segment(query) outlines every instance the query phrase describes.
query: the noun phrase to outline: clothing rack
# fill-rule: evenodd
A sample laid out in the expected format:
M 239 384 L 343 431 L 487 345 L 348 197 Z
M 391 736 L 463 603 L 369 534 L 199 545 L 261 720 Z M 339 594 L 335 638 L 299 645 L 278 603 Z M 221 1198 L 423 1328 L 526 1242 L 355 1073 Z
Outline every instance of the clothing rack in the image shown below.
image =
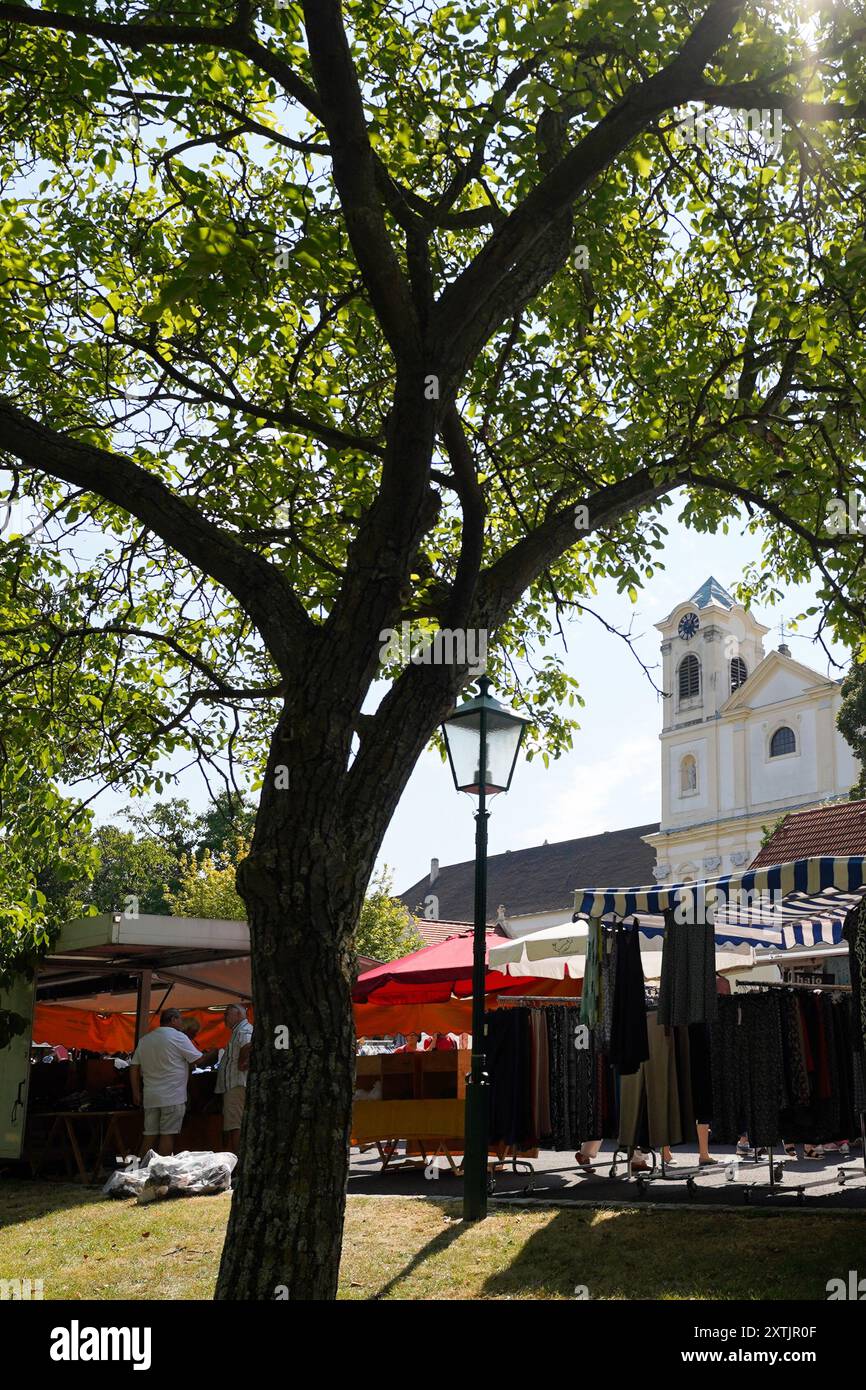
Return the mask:
M 815 983 L 776 981 L 751 981 L 737 980 L 736 989 L 775 990 L 783 990 L 813 992 L 852 993 L 852 986 L 843 984 Z
M 497 995 L 497 1007 L 517 1007 L 540 1008 L 547 1006 L 556 1006 L 570 1008 L 579 1008 L 582 1002 L 580 997 L 568 996 L 564 997 L 550 996 L 525 996 Z
M 843 984 L 772 981 L 757 981 L 737 980 L 736 989 L 769 990 L 782 990 L 819 993 L 852 994 L 852 986 Z M 783 1169 L 780 1161 L 774 1161 L 773 1147 L 768 1145 L 769 1163 L 769 1183 L 765 1185 L 772 1195 L 781 1185 Z M 803 1203 L 806 1188 L 826 1185 L 826 1177 L 815 1181 L 799 1183 L 785 1190 L 795 1193 L 798 1203 Z M 847 1167 L 843 1165 L 838 1168 L 837 1179 L 840 1187 L 844 1187 L 852 1176 L 861 1176 L 860 1165 Z M 862 1172 L 866 1177 L 866 1118 L 861 1110 L 859 1117 L 862 1152 Z M 759 1184 L 750 1184 L 743 1189 L 744 1200 L 750 1201 L 752 1192 L 758 1188 Z

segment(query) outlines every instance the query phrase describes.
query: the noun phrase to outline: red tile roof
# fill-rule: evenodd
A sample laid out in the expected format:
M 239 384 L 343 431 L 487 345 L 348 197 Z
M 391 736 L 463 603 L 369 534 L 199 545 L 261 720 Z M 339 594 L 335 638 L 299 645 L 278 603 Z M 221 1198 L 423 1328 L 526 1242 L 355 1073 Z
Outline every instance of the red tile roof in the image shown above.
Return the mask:
M 428 946 L 440 943 L 456 935 L 472 931 L 472 923 L 464 921 L 452 921 L 430 920 L 414 917 L 414 926 L 423 939 L 424 945 Z M 506 937 L 504 930 L 500 927 L 488 924 L 489 929 L 495 930 L 497 935 Z
M 834 803 L 813 809 L 790 814 L 754 859 L 750 867 L 761 867 L 813 856 L 841 856 L 866 854 L 866 799 L 850 802 Z

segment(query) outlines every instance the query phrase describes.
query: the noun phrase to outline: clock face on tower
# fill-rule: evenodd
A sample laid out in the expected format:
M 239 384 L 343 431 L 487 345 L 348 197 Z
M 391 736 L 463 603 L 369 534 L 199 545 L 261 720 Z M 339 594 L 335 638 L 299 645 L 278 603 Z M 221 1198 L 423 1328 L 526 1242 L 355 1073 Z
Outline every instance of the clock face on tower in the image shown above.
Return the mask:
M 691 640 L 697 632 L 699 628 L 699 618 L 696 612 L 691 612 L 684 615 L 679 622 L 678 631 L 680 638 L 686 641 Z

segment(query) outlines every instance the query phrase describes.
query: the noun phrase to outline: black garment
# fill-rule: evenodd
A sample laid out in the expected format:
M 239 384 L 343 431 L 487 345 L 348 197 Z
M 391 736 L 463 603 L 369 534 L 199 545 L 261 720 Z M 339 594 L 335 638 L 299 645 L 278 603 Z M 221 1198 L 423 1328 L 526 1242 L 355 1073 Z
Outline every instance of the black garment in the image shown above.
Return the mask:
M 713 1096 L 709 1028 L 706 1023 L 695 1023 L 688 1026 L 689 1076 L 691 1088 L 691 1098 L 695 1124 L 711 1124 L 713 1120 Z
M 614 1137 L 617 1118 L 609 1065 L 599 1047 L 600 1029 L 590 1029 L 580 1023 L 578 1010 L 564 1006 L 545 1006 L 548 1038 L 549 1084 L 550 1088 L 551 1146 L 555 1150 L 575 1149 L 586 1140 Z
M 551 1142 L 554 1150 L 576 1147 L 580 1140 L 575 1117 L 576 1097 L 576 1066 L 570 1056 L 569 1045 L 573 1040 L 573 1022 L 577 1020 L 577 1011 L 566 1007 L 545 1006 L 545 1015 L 548 1031 L 548 1050 L 550 1094 Z
M 799 999 L 795 994 L 783 992 L 780 999 L 784 1075 L 786 1079 L 787 1103 L 789 1107 L 808 1107 L 811 1096 L 804 1046 L 804 1036 Z
M 859 1116 L 866 1113 L 866 1068 L 864 1068 L 864 1053 L 853 1052 L 853 1101 L 855 1114 L 858 1118 L 858 1122 L 854 1132 L 859 1131 Z
M 486 1055 L 490 1089 L 489 1139 L 493 1142 L 531 1148 L 534 1143 L 531 1096 L 531 1041 L 528 1009 L 507 1009 L 494 1010 L 486 1015 Z
M 716 1017 L 716 985 L 714 928 L 711 924 L 684 923 L 676 921 L 674 910 L 669 909 L 664 912 L 665 926 L 659 996 L 659 1022 L 666 1026 L 684 1026 L 696 1023 L 712 1022 Z
M 852 1002 L 853 1006 L 852 1027 L 854 1051 L 866 1054 L 866 896 L 848 913 L 843 929 L 843 935 L 849 947 L 850 973 L 852 988 Z
M 855 1062 L 856 1055 L 852 1043 L 852 1015 L 850 998 L 833 1000 L 828 994 L 783 993 L 781 999 L 788 1103 L 781 1116 L 782 1128 L 786 1141 L 809 1143 L 832 1142 L 849 1137 L 858 1131 Z M 784 1020 L 787 1014 L 796 1015 L 804 1047 L 804 1063 L 808 1090 L 803 1100 L 798 1073 L 796 1087 L 791 1075 L 789 1051 L 789 1027 Z
M 713 1101 L 713 1138 L 720 1143 L 735 1143 L 745 1131 L 754 1146 L 778 1145 L 781 1139 L 780 1104 L 783 1094 L 783 1077 L 779 999 L 772 991 L 763 994 L 722 996 L 718 998 L 718 1017 L 711 1030 L 711 1062 Z
M 617 927 L 616 966 L 609 1058 L 620 1074 L 633 1074 L 650 1056 L 647 1029 L 645 999 L 645 984 L 642 966 L 638 931 L 636 926 L 629 928 Z

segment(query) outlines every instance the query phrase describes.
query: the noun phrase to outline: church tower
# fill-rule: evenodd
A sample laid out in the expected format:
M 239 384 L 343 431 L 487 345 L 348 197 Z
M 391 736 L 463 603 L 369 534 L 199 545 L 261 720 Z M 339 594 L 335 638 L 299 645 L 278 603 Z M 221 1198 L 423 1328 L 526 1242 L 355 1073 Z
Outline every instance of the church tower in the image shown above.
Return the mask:
M 756 668 L 764 657 L 763 638 L 769 630 L 754 619 L 749 611 L 738 604 L 714 577 L 709 577 L 690 599 L 679 604 L 663 622 L 655 625 L 662 635 L 663 687 L 665 692 L 663 732 L 704 722 L 717 716 L 730 695 Z
M 661 634 L 664 697 L 661 742 L 661 824 L 658 832 L 644 838 L 657 850 L 656 878 L 661 882 L 687 881 L 736 872 L 749 864 L 759 848 L 764 827 L 785 812 L 844 796 L 857 775 L 856 761 L 834 725 L 841 697 L 838 684 L 794 660 L 785 645 L 766 656 L 762 640 L 769 631 L 712 576 L 656 626 Z

